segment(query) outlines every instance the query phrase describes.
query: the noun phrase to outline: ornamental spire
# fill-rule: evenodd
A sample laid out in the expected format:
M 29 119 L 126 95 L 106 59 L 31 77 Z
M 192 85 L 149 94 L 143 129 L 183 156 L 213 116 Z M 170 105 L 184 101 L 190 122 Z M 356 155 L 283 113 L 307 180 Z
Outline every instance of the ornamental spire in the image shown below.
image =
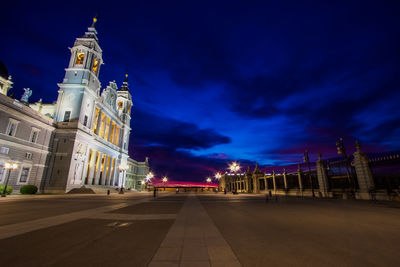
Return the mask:
M 91 27 L 94 28 L 95 28 L 95 25 L 97 21 L 97 14 L 93 19 L 93 21 Z
M 97 41 L 98 41 L 96 28 L 95 27 L 97 20 L 97 16 L 93 18 L 92 26 L 88 27 L 87 33 L 86 31 L 83 37 L 84 38 L 92 38 L 96 40 Z
M 128 80 L 128 74 L 125 74 L 125 79 L 120 89 L 118 90 L 121 91 L 129 91 L 128 85 L 129 87 Z

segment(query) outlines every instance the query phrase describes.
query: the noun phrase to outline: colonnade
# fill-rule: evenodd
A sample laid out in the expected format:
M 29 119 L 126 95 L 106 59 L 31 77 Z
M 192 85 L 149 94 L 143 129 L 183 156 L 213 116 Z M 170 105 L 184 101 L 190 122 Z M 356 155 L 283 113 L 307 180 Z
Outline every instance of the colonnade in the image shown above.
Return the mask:
M 98 108 L 96 106 L 95 111 L 95 113 L 93 125 L 92 129 L 93 133 L 94 133 L 105 140 L 119 147 L 120 126 L 108 116 Z
M 94 149 L 90 149 L 88 161 L 87 166 L 87 172 L 85 182 L 85 184 L 90 185 L 99 185 L 118 186 L 118 180 L 116 177 L 115 171 L 118 167 L 117 166 L 117 162 L 116 158 L 101 152 Z

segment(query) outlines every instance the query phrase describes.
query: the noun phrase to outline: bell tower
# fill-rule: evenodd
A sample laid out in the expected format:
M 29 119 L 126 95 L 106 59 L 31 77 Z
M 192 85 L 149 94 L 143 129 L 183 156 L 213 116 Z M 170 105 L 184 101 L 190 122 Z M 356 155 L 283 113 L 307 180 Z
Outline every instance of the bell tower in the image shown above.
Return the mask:
M 70 50 L 71 54 L 68 67 L 65 70 L 65 76 L 62 83 L 58 84 L 59 88 L 56 110 L 54 119 L 59 122 L 74 122 L 78 121 L 81 125 L 89 127 L 92 122 L 92 117 L 95 99 L 99 94 L 101 85 L 99 79 L 100 66 L 103 64 L 102 55 L 102 51 L 98 43 L 97 32 L 95 26 L 98 18 L 94 18 L 92 24 L 82 37 L 76 39 L 74 45 Z
M 123 150 L 127 152 L 129 143 L 129 137 L 131 128 L 130 127 L 131 113 L 132 103 L 132 99 L 131 95 L 129 91 L 128 76 L 126 73 L 125 78 L 125 79 L 121 87 L 117 92 L 117 103 L 118 115 L 123 123 L 123 126 L 122 131 L 123 129 L 122 141 L 121 146 Z

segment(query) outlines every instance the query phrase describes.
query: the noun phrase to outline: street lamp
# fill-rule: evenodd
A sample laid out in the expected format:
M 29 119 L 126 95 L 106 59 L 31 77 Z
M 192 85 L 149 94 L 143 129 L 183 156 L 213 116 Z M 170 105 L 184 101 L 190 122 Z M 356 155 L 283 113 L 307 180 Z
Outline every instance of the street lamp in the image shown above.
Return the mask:
M 309 171 L 309 178 L 311 186 L 312 192 L 312 197 L 315 198 L 315 195 L 313 183 L 311 173 L 311 169 L 310 165 L 309 154 L 308 150 L 305 150 L 304 154 L 304 158 L 303 159 L 305 163 L 307 163 Z
M 168 180 L 168 179 L 165 175 L 162 179 L 162 181 L 164 184 L 164 192 L 166 189 L 166 184 Z
M 152 172 L 148 172 L 148 173 L 145 178 L 144 181 L 145 189 L 147 189 L 147 186 L 148 184 L 154 176 Z
M 240 169 L 240 165 L 238 163 L 234 162 L 230 165 L 229 166 L 230 171 L 234 173 L 235 174 L 234 178 L 237 179 L 236 173 L 237 175 L 237 173 Z M 237 187 L 236 182 L 235 180 L 234 186 L 235 188 L 235 192 L 237 191 Z
M 18 164 L 10 162 L 5 162 L 3 166 L 4 169 L 7 170 L 8 170 L 8 174 L 6 180 L 6 181 L 1 197 L 6 197 L 6 192 L 10 175 L 12 169 L 13 170 L 17 168 L 18 168 Z
M 208 184 L 209 183 L 212 181 L 210 177 L 209 176 L 206 180 Z
M 154 176 L 152 172 L 149 172 L 146 176 L 146 181 L 149 182 Z
M 218 181 L 222 176 L 219 172 L 215 174 L 215 177 Z
M 119 165 L 119 169 L 121 173 L 122 171 L 122 176 L 121 180 L 120 191 L 119 193 L 121 194 L 125 193 L 123 192 L 124 182 L 124 175 L 126 171 L 128 168 L 129 167 L 125 164 L 127 163 L 123 164 L 122 163 Z
M 342 156 L 345 162 L 347 177 L 351 191 L 352 197 L 356 196 L 355 195 L 355 186 L 352 178 L 350 174 L 349 167 L 349 159 L 346 153 L 346 150 L 344 145 L 343 138 L 340 138 L 336 143 L 337 150 L 339 155 L 343 155 Z

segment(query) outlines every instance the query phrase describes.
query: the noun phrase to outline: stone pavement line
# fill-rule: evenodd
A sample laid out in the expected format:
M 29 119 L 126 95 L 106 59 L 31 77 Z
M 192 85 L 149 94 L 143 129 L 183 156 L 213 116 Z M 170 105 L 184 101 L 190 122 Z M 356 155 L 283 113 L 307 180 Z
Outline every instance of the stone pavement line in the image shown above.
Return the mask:
M 229 267 L 242 266 L 239 262 L 228 243 L 225 240 L 195 195 L 189 195 L 176 219 L 150 263 L 148 267 L 169 266 L 225 266 Z
M 25 222 L 7 225 L 0 226 L 0 239 L 4 239 L 29 232 L 62 224 L 76 220 L 86 218 L 100 214 L 123 208 L 129 206 L 138 204 L 150 201 L 150 198 L 145 198 L 143 199 L 136 200 L 133 202 L 121 203 L 90 209 L 70 213 L 66 214 L 43 218 Z M 114 220 L 116 217 L 114 215 Z

